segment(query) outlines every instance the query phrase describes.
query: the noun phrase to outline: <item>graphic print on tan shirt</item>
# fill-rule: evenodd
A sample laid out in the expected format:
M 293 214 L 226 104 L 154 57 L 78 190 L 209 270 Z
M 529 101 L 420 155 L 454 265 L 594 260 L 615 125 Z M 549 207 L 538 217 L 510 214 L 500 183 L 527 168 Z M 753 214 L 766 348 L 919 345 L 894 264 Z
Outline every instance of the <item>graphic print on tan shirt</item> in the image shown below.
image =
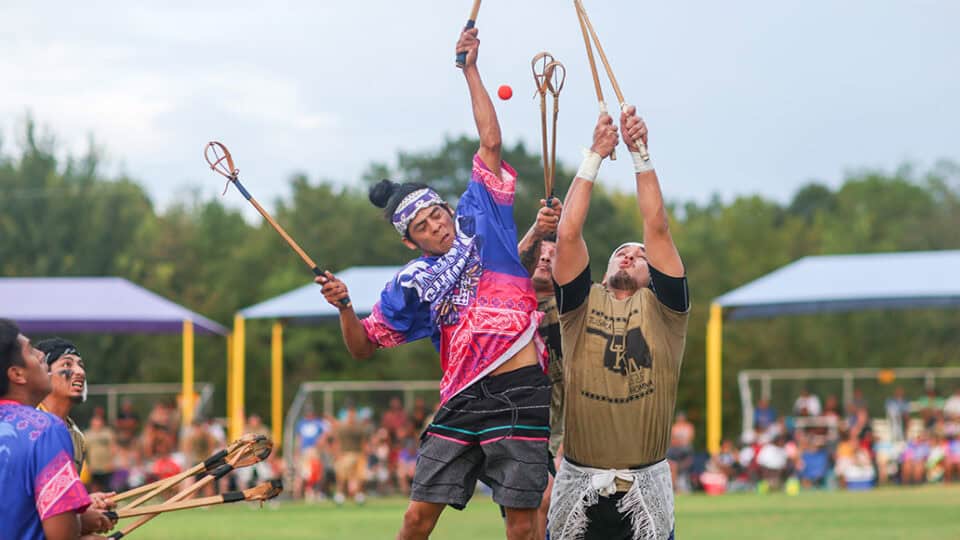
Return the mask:
M 542 312 L 544 316 L 538 328 L 538 332 L 545 342 L 549 357 L 548 372 L 551 383 L 550 421 L 550 434 L 549 449 L 552 455 L 557 455 L 563 436 L 563 369 L 559 314 L 556 299 L 551 295 L 538 298 L 538 311 Z
M 664 306 L 650 289 L 644 288 L 625 300 L 617 301 L 602 285 L 593 284 L 586 301 L 580 306 L 560 316 L 563 347 L 565 355 L 563 378 L 566 390 L 564 407 L 565 415 L 564 454 L 579 463 L 600 468 L 627 468 L 659 461 L 665 458 L 669 443 L 689 312 L 681 313 Z

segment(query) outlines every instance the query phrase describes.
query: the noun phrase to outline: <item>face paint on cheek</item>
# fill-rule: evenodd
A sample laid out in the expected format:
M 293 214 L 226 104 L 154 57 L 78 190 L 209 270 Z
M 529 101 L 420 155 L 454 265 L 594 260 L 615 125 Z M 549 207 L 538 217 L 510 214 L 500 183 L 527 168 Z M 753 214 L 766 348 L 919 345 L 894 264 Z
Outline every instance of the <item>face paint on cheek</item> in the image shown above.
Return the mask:
M 57 374 L 64 377 L 68 382 L 72 379 L 73 375 L 73 371 L 69 369 L 65 369 L 57 372 Z

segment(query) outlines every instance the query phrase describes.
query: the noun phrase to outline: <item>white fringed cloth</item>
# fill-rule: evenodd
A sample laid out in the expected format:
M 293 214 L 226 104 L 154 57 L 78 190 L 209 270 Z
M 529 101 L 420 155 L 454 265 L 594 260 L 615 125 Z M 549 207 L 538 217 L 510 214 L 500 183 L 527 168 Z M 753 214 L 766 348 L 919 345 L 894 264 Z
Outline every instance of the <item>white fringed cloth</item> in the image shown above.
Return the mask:
M 600 496 L 610 496 L 617 492 L 616 479 L 621 479 L 632 485 L 618 503 L 618 510 L 632 522 L 635 540 L 667 540 L 674 528 L 674 505 L 672 481 L 669 466 L 666 459 L 642 469 L 632 470 L 598 469 L 577 466 L 563 459 L 557 473 L 551 495 L 551 503 L 548 513 L 549 540 L 582 540 L 588 527 L 587 508 L 597 504 Z

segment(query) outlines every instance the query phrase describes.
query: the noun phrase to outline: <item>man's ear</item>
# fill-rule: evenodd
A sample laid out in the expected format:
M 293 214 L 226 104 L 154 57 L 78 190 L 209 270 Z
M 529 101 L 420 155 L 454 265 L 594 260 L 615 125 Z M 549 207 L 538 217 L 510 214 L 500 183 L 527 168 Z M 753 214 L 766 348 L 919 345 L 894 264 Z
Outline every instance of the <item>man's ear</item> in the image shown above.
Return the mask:
M 419 248 L 415 243 L 410 240 L 406 238 L 403 238 L 402 241 L 403 243 L 408 249 L 413 250 L 419 250 Z
M 23 366 L 13 365 L 8 368 L 6 375 L 11 383 L 18 384 L 26 384 L 25 367 Z

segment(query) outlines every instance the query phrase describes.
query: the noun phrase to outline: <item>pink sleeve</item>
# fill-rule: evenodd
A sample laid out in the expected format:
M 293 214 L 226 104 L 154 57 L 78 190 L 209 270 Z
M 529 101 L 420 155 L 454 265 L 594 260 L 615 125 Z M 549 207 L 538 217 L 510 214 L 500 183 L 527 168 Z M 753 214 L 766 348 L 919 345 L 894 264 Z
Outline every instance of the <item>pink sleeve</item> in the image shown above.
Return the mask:
M 91 501 L 87 492 L 79 478 L 73 461 L 66 451 L 60 450 L 41 470 L 35 479 L 34 487 L 35 491 L 35 506 L 41 521 L 57 515 L 69 512 L 81 513 L 90 505 Z
M 515 170 L 505 161 L 501 161 L 501 173 L 500 177 L 494 175 L 480 157 L 479 154 L 475 154 L 473 159 L 472 180 L 482 184 L 495 200 L 497 204 L 509 206 L 513 204 L 514 196 L 516 188 L 517 174 Z
M 385 319 L 382 312 L 380 302 L 378 302 L 372 310 L 371 315 L 361 320 L 368 338 L 375 343 L 381 348 L 388 348 L 397 346 L 406 342 L 406 338 L 403 333 L 395 330 L 391 327 Z

